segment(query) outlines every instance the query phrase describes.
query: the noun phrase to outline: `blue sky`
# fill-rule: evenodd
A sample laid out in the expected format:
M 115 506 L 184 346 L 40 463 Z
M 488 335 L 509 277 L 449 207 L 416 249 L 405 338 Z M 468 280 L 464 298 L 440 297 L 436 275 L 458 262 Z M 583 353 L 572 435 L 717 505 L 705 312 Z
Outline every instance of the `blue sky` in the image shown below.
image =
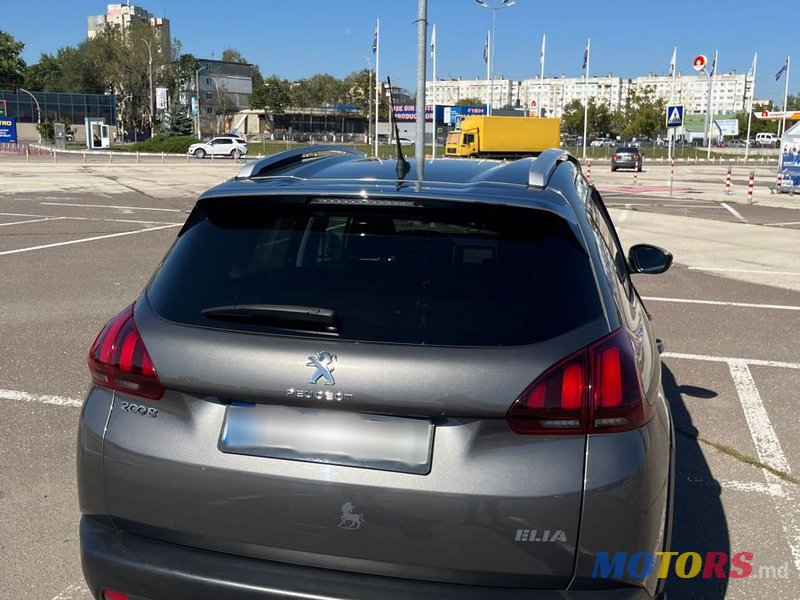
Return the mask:
M 784 81 L 776 82 L 774 76 L 797 38 L 796 26 L 765 5 L 744 0 L 712 1 L 671 0 L 635 3 L 607 0 L 557 2 L 538 0 L 517 0 L 514 6 L 497 11 L 496 75 L 521 80 L 538 74 L 542 33 L 547 33 L 546 76 L 579 75 L 586 38 L 592 38 L 591 73 L 630 76 L 667 71 L 674 44 L 678 46 L 678 70 L 690 73 L 692 57 L 699 52 L 710 55 L 718 48 L 721 71 L 747 72 L 755 50 L 759 55 L 756 97 L 782 101 Z M 413 90 L 416 80 L 416 0 L 270 0 L 235 2 L 196 0 L 143 0 L 134 3 L 153 13 L 171 19 L 172 35 L 182 42 L 183 50 L 204 58 L 218 57 L 227 46 L 236 48 L 266 75 L 274 73 L 291 80 L 326 71 L 340 78 L 367 65 L 366 56 L 374 61 L 371 46 L 376 17 L 381 19 L 381 75 L 391 75 L 394 84 Z M 105 13 L 106 2 L 91 0 L 7 0 L 0 12 L 0 27 L 25 43 L 24 57 L 29 64 L 37 61 L 41 53 L 77 43 L 86 37 L 87 15 Z M 471 0 L 428 0 L 429 24 L 437 23 L 437 74 L 441 77 L 486 77 L 482 54 L 486 32 L 491 26 L 491 12 Z M 800 51 L 795 51 L 795 65 L 789 93 L 800 92 Z

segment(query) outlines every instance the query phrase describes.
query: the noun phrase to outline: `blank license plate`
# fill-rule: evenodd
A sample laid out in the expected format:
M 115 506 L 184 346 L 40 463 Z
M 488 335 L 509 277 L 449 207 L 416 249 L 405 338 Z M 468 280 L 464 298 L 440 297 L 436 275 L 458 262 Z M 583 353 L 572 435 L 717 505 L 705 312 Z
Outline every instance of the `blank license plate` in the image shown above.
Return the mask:
M 427 474 L 430 470 L 434 425 L 428 420 L 316 409 L 235 402 L 228 406 L 218 447 L 222 452 L 310 462 L 315 462 L 418 474 Z

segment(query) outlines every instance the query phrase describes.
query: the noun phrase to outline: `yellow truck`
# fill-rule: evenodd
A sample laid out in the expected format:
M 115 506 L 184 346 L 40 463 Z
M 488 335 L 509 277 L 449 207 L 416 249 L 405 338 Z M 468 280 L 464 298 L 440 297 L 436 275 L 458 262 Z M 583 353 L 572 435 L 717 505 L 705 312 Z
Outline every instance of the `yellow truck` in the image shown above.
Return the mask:
M 514 158 L 537 155 L 546 149 L 560 147 L 560 119 L 506 116 L 468 116 L 463 119 L 458 129 L 448 134 L 445 153 L 447 157 Z

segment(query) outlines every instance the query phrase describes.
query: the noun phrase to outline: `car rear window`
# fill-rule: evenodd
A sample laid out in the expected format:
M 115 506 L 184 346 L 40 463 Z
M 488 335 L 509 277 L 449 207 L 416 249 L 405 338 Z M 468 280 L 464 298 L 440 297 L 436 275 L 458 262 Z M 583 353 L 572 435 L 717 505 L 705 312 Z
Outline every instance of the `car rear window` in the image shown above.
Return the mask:
M 635 147 L 620 147 L 615 151 L 618 153 L 626 153 L 637 154 L 639 153 L 639 149 Z
M 523 345 L 549 339 L 598 318 L 602 311 L 589 260 L 567 223 L 552 213 L 537 210 L 453 204 L 452 208 L 408 206 L 358 206 L 348 203 L 283 202 L 260 198 L 203 200 L 150 285 L 146 294 L 154 310 L 165 319 L 189 325 L 288 335 L 323 335 L 252 322 L 225 321 L 202 315 L 206 309 L 223 306 L 257 305 L 315 307 L 334 312 L 339 323 L 338 338 L 347 340 L 436 345 L 490 346 Z

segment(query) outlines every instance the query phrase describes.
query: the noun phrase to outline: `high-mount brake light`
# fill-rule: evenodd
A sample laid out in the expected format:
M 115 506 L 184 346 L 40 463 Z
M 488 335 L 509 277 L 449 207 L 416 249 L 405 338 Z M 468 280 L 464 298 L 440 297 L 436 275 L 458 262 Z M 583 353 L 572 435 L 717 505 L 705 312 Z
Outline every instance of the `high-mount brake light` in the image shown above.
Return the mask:
M 509 427 L 518 434 L 577 434 L 625 431 L 638 428 L 648 422 L 655 412 L 645 397 L 637 365 L 632 338 L 626 330 L 620 329 L 559 362 L 539 377 L 522 393 L 509 410 L 506 417 Z
M 161 398 L 164 391 L 156 372 L 155 368 L 133 319 L 133 304 L 109 321 L 101 331 L 89 350 L 87 361 L 93 382 L 99 386 L 154 400 Z

